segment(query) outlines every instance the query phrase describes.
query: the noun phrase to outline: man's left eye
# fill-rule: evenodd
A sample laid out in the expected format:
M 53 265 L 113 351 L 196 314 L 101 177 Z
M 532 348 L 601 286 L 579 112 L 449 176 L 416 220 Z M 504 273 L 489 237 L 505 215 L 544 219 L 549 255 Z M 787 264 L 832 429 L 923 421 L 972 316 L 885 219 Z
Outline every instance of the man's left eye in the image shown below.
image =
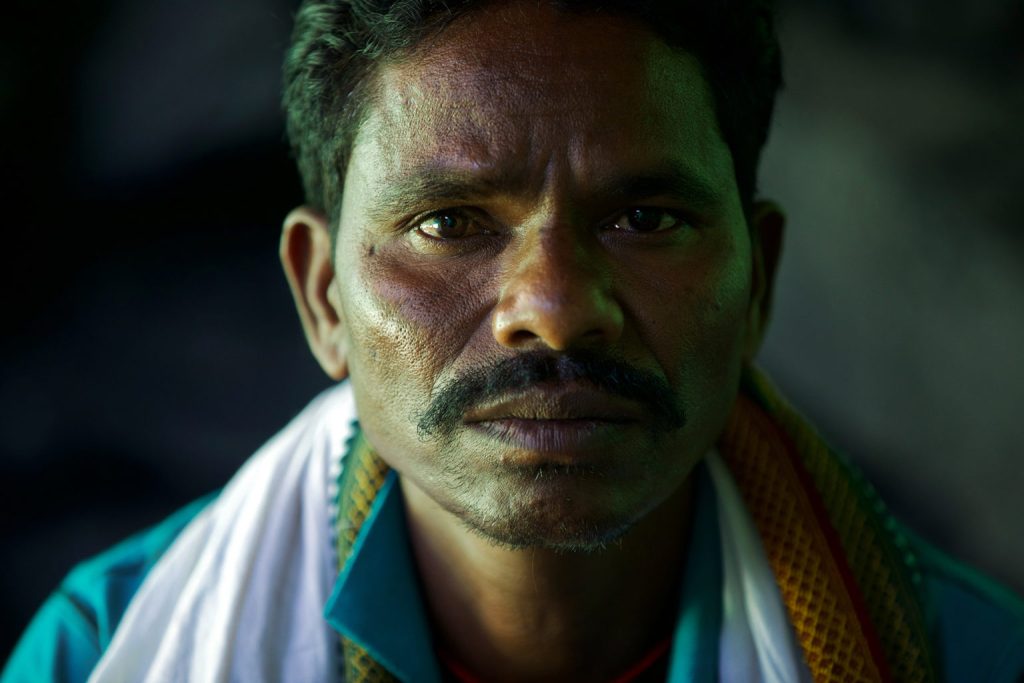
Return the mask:
M 674 212 L 664 209 L 649 207 L 633 207 L 621 214 L 613 221 L 612 225 L 615 229 L 632 232 L 647 233 L 666 231 L 686 224 L 685 220 Z

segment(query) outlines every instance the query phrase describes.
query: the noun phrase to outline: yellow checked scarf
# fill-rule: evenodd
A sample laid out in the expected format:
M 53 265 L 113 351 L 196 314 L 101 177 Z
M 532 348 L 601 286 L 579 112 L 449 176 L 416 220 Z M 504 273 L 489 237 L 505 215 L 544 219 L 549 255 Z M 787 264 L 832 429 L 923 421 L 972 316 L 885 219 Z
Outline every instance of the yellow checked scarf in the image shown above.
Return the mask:
M 806 662 L 816 683 L 935 682 L 940 680 L 930 645 L 915 558 L 875 491 L 852 466 L 835 454 L 800 414 L 796 414 L 759 370 L 746 368 L 741 391 L 718 446 L 758 530 Z M 349 450 L 339 493 L 339 531 L 337 541 L 339 564 L 344 566 L 359 530 L 386 475 L 387 467 L 360 437 Z M 342 639 L 346 682 L 395 681 L 393 677 L 353 642 Z

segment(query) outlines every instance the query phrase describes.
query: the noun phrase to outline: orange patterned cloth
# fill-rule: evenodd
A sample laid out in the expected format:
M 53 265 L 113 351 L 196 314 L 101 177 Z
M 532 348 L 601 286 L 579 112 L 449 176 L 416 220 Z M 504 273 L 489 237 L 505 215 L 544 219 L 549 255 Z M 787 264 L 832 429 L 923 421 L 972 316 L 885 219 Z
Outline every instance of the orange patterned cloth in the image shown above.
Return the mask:
M 788 405 L 760 372 L 750 366 L 745 370 L 742 388 L 718 446 L 757 528 L 807 664 L 815 683 L 932 683 L 940 680 L 928 636 L 915 558 L 875 492 L 853 467 L 830 449 L 812 427 Z M 350 447 L 340 485 L 337 546 L 340 566 L 344 566 L 358 532 L 387 474 L 387 468 L 361 436 Z M 346 681 L 377 682 L 396 680 L 353 641 L 343 640 Z
M 922 683 L 940 680 L 930 647 L 915 557 L 875 492 L 853 467 L 832 451 L 811 425 L 786 404 L 759 370 L 747 368 L 742 389 L 719 446 L 757 528 L 814 681 L 848 683 L 887 681 Z

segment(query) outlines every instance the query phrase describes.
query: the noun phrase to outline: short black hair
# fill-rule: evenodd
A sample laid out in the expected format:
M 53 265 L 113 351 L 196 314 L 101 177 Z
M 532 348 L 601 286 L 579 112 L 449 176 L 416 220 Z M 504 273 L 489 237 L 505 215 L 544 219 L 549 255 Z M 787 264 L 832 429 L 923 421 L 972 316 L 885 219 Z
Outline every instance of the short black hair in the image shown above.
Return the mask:
M 365 112 L 370 77 L 377 62 L 412 48 L 430 32 L 440 30 L 457 18 L 499 0 L 305 0 L 297 11 L 291 45 L 285 57 L 283 102 L 287 133 L 303 184 L 306 203 L 326 214 L 334 232 L 345 172 L 354 139 Z M 771 0 L 543 0 L 566 12 L 619 15 L 641 21 L 669 45 L 695 55 L 711 90 L 720 131 L 731 152 L 739 194 L 747 212 L 757 191 L 757 167 L 768 133 L 777 92 L 781 86 L 781 60 Z

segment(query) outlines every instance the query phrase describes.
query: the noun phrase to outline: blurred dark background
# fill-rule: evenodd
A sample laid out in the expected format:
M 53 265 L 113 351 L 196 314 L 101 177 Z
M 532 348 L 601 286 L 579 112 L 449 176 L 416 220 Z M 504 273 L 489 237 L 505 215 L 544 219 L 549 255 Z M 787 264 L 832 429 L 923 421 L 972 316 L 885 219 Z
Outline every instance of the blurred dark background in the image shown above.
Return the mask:
M 34 610 L 73 563 L 158 520 L 190 499 L 222 486 L 244 459 L 328 383 L 307 351 L 275 256 L 280 220 L 302 197 L 283 139 L 278 108 L 279 68 L 295 0 L 150 0 L 41 3 L 22 0 L 0 28 L 0 195 L 3 199 L 0 405 L 0 656 L 4 659 Z M 1008 0 L 904 0 L 789 0 L 780 7 L 788 84 L 763 166 L 763 189 L 789 209 L 790 231 L 776 298 L 776 315 L 762 359 L 779 384 L 830 438 L 865 468 L 900 515 L 932 541 L 1024 592 L 1024 465 L 1020 457 L 1024 428 L 1024 220 L 1024 4 Z

